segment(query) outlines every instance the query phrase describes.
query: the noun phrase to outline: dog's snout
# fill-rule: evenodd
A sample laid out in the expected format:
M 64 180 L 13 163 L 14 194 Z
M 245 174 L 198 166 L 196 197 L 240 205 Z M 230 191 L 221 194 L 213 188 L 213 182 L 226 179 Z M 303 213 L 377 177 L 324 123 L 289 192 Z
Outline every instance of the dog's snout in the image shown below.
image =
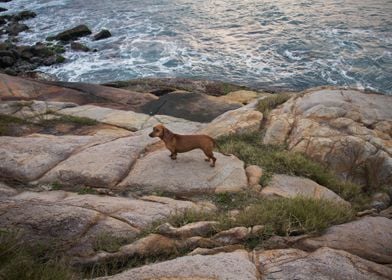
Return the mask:
M 149 135 L 150 137 L 154 137 L 153 133 L 152 131 Z

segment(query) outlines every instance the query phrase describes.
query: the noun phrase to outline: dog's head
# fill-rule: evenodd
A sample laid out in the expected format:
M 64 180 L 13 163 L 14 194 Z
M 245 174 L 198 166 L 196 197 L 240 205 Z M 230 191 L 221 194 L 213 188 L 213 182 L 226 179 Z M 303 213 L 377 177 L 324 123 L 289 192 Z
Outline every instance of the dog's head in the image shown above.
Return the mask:
M 153 127 L 153 131 L 148 135 L 151 137 L 158 137 L 162 138 L 164 135 L 165 127 L 161 124 L 159 124 Z

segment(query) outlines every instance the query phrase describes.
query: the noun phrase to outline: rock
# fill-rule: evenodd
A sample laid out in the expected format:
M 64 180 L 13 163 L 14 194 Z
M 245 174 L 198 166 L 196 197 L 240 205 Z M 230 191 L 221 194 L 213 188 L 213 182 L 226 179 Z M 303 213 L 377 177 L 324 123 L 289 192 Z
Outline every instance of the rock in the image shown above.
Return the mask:
M 220 243 L 220 244 L 227 245 L 237 244 L 243 242 L 250 237 L 251 233 L 251 229 L 249 229 L 245 227 L 236 227 L 218 233 L 212 237 L 212 239 Z
M 298 196 L 302 196 L 317 199 L 323 199 L 332 201 L 338 203 L 342 203 L 348 206 L 351 205 L 333 192 L 325 187 L 324 187 L 309 179 L 281 174 L 275 174 L 272 178 L 267 187 L 263 188 L 261 192 L 262 195 L 268 197 L 281 197 L 290 198 Z
M 0 12 L 3 12 L 8 10 L 8 9 L 1 7 L 0 8 Z
M 140 93 L 91 84 L 44 81 L 36 81 L 5 75 L 0 73 L 0 83 L 7 84 L 7 87 L 0 87 L 0 98 L 3 100 L 16 100 L 20 99 L 27 100 L 38 100 L 51 101 L 72 102 L 80 105 L 87 104 L 98 104 L 101 106 L 125 110 L 138 111 L 142 105 L 157 98 L 150 94 Z
M 265 96 L 270 94 L 268 94 L 255 92 L 255 91 L 244 90 L 240 90 L 238 91 L 234 91 L 220 97 L 220 98 L 225 100 L 228 101 L 240 103 L 245 105 L 250 103 L 254 100 L 260 97 Z
M 263 140 L 264 144 L 287 144 L 289 150 L 305 153 L 314 159 L 327 165 L 345 180 L 353 180 L 370 188 L 376 189 L 392 182 L 392 137 L 391 133 L 392 123 L 392 112 L 388 106 L 392 97 L 385 95 L 364 93 L 356 90 L 322 89 L 315 89 L 294 97 L 270 113 L 265 136 Z
M 38 118 L 43 115 L 48 114 L 52 114 L 57 112 L 65 108 L 69 108 L 77 106 L 77 105 L 73 103 L 60 102 L 28 101 L 5 101 L 0 104 L 0 114 L 6 115 L 10 115 L 15 117 L 27 120 L 35 118 Z
M 21 32 L 28 30 L 30 28 L 27 25 L 16 22 L 12 22 L 6 29 L 6 31 L 9 35 L 14 36 L 16 36 Z
M 112 188 L 127 175 L 131 167 L 144 149 L 150 142 L 145 141 L 146 138 L 142 136 L 130 136 L 132 137 L 121 138 L 93 146 L 71 156 L 57 165 L 43 176 L 38 183 L 46 183 L 57 182 L 67 186 L 76 186 L 80 185 L 104 188 Z
M 25 10 L 26 11 L 19 12 L 17 15 L 13 16 L 13 19 L 16 21 L 20 21 L 29 19 L 34 18 L 37 16 L 36 13 L 31 11 Z
M 16 61 L 12 56 L 1 56 L 0 59 L 0 68 L 4 68 L 9 67 L 14 65 Z
M 392 229 L 392 220 L 382 217 L 373 217 L 367 216 L 359 220 L 344 224 L 330 227 L 322 236 L 302 240 L 298 243 L 299 249 L 314 250 L 321 247 L 328 247 L 336 249 L 344 250 L 365 259 L 379 263 L 388 264 L 392 264 Z
M 187 201 L 181 201 L 168 198 L 152 197 L 144 197 L 137 199 L 92 195 L 82 195 L 61 191 L 51 191 L 47 192 L 25 192 L 9 197 L 0 197 L 0 227 L 23 231 L 23 239 L 33 242 L 41 241 L 46 242 L 51 241 L 63 246 L 70 255 L 84 257 L 94 254 L 94 243 L 99 236 L 104 235 L 133 238 L 143 229 L 151 225 L 154 221 L 163 219 L 175 212 L 180 213 L 188 209 L 195 211 L 206 211 L 206 207 Z
M 262 177 L 263 173 L 263 172 L 262 168 L 256 165 L 250 165 L 245 169 L 248 180 L 248 183 L 250 187 L 259 185 L 261 177 Z
M 200 151 L 195 150 L 190 152 L 178 155 L 177 160 L 171 160 L 169 156 L 170 152 L 162 150 L 151 153 L 137 161 L 130 173 L 118 186 L 122 189 L 129 189 L 133 191 L 162 191 L 180 194 L 219 192 L 237 192 L 247 187 L 247 180 L 243 166 L 243 162 L 233 156 L 224 156 L 218 153 L 214 153 L 217 159 L 216 167 L 212 168 L 204 160 L 204 154 Z M 146 176 L 145 170 L 149 170 L 149 176 Z
M 201 221 L 187 224 L 179 228 L 176 228 L 167 223 L 160 225 L 156 230 L 156 232 L 165 236 L 184 239 L 184 238 L 196 236 L 201 236 L 205 237 L 216 231 L 215 227 L 217 226 L 218 222 L 212 221 Z
M 214 96 L 220 96 L 228 94 L 229 92 L 241 90 L 246 89 L 246 87 L 236 85 L 218 81 L 204 80 L 199 80 L 187 78 L 140 78 L 135 80 L 112 82 L 104 84 L 113 87 L 127 89 L 133 91 L 144 92 L 148 92 L 169 93 L 178 90 L 197 93 L 201 93 Z
M 390 207 L 389 207 L 386 209 L 380 212 L 380 216 L 390 219 L 392 219 L 392 206 Z
M 376 193 L 372 196 L 372 200 L 370 204 L 371 206 L 372 207 L 378 209 L 379 211 L 388 208 L 388 207 L 391 203 L 391 199 L 387 193 L 378 192 L 380 193 Z
M 153 115 L 159 114 L 171 116 L 197 122 L 209 122 L 223 113 L 230 110 L 237 109 L 240 105 L 229 103 L 207 95 L 198 93 L 186 93 L 188 92 L 177 93 L 173 92 L 162 96 L 157 100 L 152 101 L 142 106 L 141 111 L 146 114 Z
M 209 279 L 226 280 L 257 280 L 257 271 L 254 265 L 250 260 L 246 251 L 239 250 L 231 253 L 221 253 L 210 256 L 204 256 L 200 255 L 180 257 L 173 260 L 143 266 L 143 267 L 131 269 L 115 275 L 101 278 L 100 279 L 122 280 L 129 279 L 137 280 L 148 279 L 166 279 L 175 280 L 180 279 L 205 280 Z
M 234 110 L 228 111 L 217 117 L 204 128 L 199 132 L 208 135 L 215 138 L 225 135 L 237 134 L 253 132 L 259 130 L 261 123 L 263 119 L 263 115 L 261 112 L 254 110 L 253 105 L 255 104 L 250 104 L 251 106 L 245 106 L 241 108 Z
M 346 252 L 327 248 L 321 248 L 313 252 L 306 252 L 295 249 L 289 249 L 265 251 L 260 252 L 257 257 L 259 271 L 264 279 L 275 279 L 279 280 L 290 279 L 301 279 L 305 280 L 322 279 L 351 279 L 362 280 L 373 279 L 388 280 L 392 275 L 392 269 L 382 265 L 365 260 Z
M 103 29 L 92 37 L 94 38 L 95 42 L 96 40 L 100 40 L 108 38 L 112 36 L 112 35 L 109 30 L 105 29 Z
M 0 0 L 1 3 L 9 2 L 13 0 Z
M 227 253 L 239 250 L 245 250 L 245 248 L 243 245 L 239 244 L 235 245 L 230 245 L 212 248 L 197 248 L 195 249 L 191 252 L 187 254 L 188 256 L 199 255 L 214 255 L 220 253 Z
M 66 159 L 73 153 L 80 149 L 86 148 L 92 145 L 104 142 L 106 138 L 96 138 L 89 136 L 63 136 L 59 137 L 47 135 L 37 135 L 26 137 L 0 137 L 0 173 L 2 178 L 25 182 L 29 182 L 35 180 Z
M 72 50 L 77 51 L 89 52 L 90 50 L 90 48 L 89 48 L 83 44 L 82 44 L 78 42 L 71 42 L 71 46 L 70 44 Z
M 17 194 L 18 193 L 15 189 L 10 187 L 5 184 L 0 182 L 0 198 L 5 197 L 13 196 Z
M 86 36 L 92 34 L 91 30 L 85 25 L 79 25 L 75 27 L 62 32 L 58 34 L 53 37 L 49 37 L 46 39 L 50 40 L 52 39 L 62 41 L 69 41 L 78 39 L 78 38 Z

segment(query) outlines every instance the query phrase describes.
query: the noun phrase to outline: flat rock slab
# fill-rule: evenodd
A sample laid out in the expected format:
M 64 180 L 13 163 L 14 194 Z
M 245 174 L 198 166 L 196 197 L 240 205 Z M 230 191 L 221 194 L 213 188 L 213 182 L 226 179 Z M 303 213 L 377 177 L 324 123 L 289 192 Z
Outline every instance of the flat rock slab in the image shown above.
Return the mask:
M 15 77 L 3 74 L 0 74 L 0 97 L 3 100 L 36 100 L 49 101 L 72 102 L 80 105 L 89 104 L 98 104 L 101 106 L 127 110 L 138 111 L 141 106 L 158 98 L 150 93 L 143 93 L 91 84 L 60 82 L 36 81 Z
M 56 182 L 67 186 L 78 185 L 82 185 L 94 187 L 108 188 L 112 188 L 127 175 L 131 167 L 148 144 L 154 143 L 154 139 L 148 138 L 142 135 L 122 138 L 88 148 L 70 157 L 48 172 L 44 177 L 39 180 L 39 183 L 51 183 Z
M 239 108 L 240 105 L 231 103 L 217 98 L 198 93 L 170 93 L 162 96 L 157 100 L 152 101 L 142 106 L 142 111 L 146 114 L 153 115 L 157 114 L 162 115 L 167 115 L 179 118 L 181 118 L 196 122 L 209 122 L 218 116 L 227 111 Z
M 258 266 L 262 279 L 277 280 L 284 280 L 299 279 L 304 280 L 323 279 L 347 279 L 366 280 L 371 279 L 384 280 L 391 279 L 392 273 L 392 268 L 368 261 L 344 251 L 336 250 L 328 248 L 322 248 L 310 253 L 295 249 L 270 250 L 259 253 L 257 257 Z
M 211 209 L 204 205 L 186 201 L 181 201 L 168 198 L 151 196 L 138 199 L 92 195 L 82 195 L 61 191 L 52 191 L 48 192 L 23 192 L 19 194 L 0 198 L 0 228 L 23 230 L 25 240 L 34 241 L 56 241 L 67 246 L 72 254 L 81 255 L 88 255 L 93 253 L 93 246 L 96 239 L 101 235 L 108 235 L 134 238 L 143 228 L 147 227 L 154 221 L 162 219 L 172 214 L 179 213 L 188 209 L 192 209 L 196 211 L 207 211 Z
M 34 180 L 38 178 L 74 153 L 81 149 L 106 141 L 111 138 L 104 137 L 82 136 L 64 136 L 37 135 L 25 137 L 0 137 L 0 173 L 2 178 L 26 182 Z
M 265 188 L 262 189 L 261 194 L 268 197 L 279 197 L 292 198 L 298 196 L 309 197 L 309 198 L 330 200 L 331 201 L 345 204 L 349 206 L 350 204 L 344 200 L 339 196 L 335 193 L 327 188 L 318 184 L 310 179 L 293 176 L 286 175 L 282 174 L 274 174 L 272 179 Z
M 344 250 L 351 253 L 359 256 L 365 259 L 379 263 L 390 264 L 392 263 L 392 220 L 382 217 L 364 217 L 359 220 L 344 224 L 330 227 L 324 234 L 318 237 L 310 238 L 299 241 L 298 245 L 300 249 L 313 250 L 322 247 L 327 247 Z
M 71 108 L 68 108 L 58 111 L 58 114 L 75 116 L 80 117 L 84 117 L 95 120 L 99 122 L 127 129 L 132 131 L 136 131 L 151 127 L 159 123 L 165 124 L 169 128 L 179 130 L 183 133 L 196 131 L 202 127 L 202 124 L 197 122 L 193 122 L 183 119 L 161 115 L 150 116 L 146 114 L 108 108 L 92 105 L 84 105 Z
M 249 260 L 248 253 L 242 250 L 231 253 L 224 253 L 208 256 L 197 255 L 193 256 L 187 256 L 164 262 L 144 266 L 139 268 L 131 269 L 119 274 L 112 276 L 100 278 L 98 279 L 124 280 L 129 279 L 136 280 L 161 279 L 180 280 L 178 279 L 201 280 L 257 280 L 257 271 L 253 263 Z
M 185 194 L 215 192 L 237 192 L 247 187 L 247 179 L 244 168 L 244 163 L 233 156 L 225 156 L 216 152 L 215 154 L 217 161 L 215 168 L 210 167 L 208 163 L 204 161 L 205 156 L 202 151 L 196 150 L 178 155 L 176 160 L 171 160 L 169 156 L 170 152 L 165 149 L 150 153 L 145 157 L 138 160 L 127 177 L 117 186 L 122 189 L 128 189 L 134 191 L 164 191 L 179 194 Z

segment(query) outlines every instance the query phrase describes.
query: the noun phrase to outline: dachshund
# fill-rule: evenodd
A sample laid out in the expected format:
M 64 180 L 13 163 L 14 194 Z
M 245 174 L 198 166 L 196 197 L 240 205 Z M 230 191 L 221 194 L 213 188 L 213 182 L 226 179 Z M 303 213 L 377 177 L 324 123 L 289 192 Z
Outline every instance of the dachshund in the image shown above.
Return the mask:
M 161 124 L 159 124 L 153 127 L 153 131 L 148 135 L 151 137 L 159 137 L 165 144 L 167 149 L 171 152 L 170 157 L 174 161 L 177 157 L 177 153 L 182 153 L 190 151 L 194 149 L 201 149 L 207 157 L 205 161 L 211 162 L 210 166 L 214 168 L 216 160 L 213 153 L 214 146 L 219 148 L 216 142 L 212 137 L 205 135 L 182 135 L 176 134 L 171 131 Z

